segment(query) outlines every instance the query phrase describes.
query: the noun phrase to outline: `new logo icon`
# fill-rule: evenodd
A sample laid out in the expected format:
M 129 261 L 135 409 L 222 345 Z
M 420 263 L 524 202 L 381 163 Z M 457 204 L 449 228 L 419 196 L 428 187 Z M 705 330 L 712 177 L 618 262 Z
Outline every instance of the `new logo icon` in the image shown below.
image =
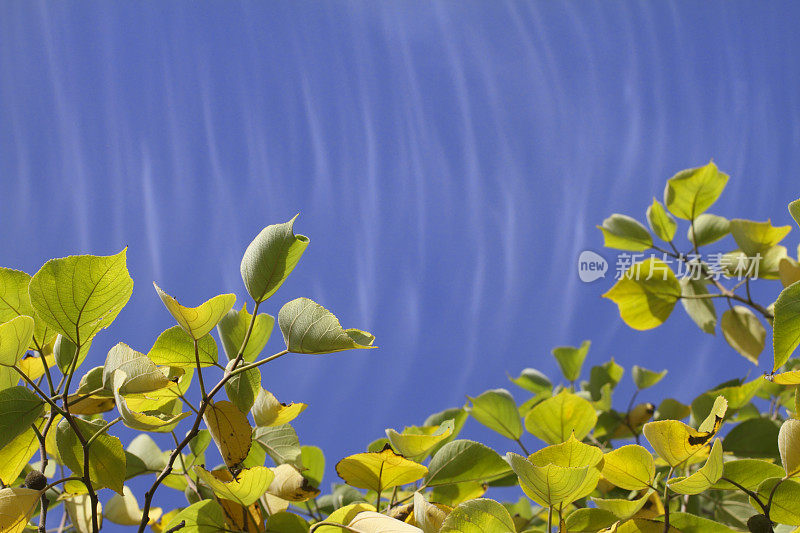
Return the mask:
M 585 250 L 580 255 L 578 259 L 578 270 L 579 278 L 584 282 L 591 282 L 604 277 L 608 269 L 608 264 L 604 257 L 590 250 Z

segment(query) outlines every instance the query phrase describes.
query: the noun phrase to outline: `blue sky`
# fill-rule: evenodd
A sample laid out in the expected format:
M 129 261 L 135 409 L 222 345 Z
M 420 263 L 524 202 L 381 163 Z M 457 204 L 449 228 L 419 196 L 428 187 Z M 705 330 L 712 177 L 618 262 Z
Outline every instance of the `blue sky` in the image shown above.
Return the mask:
M 464 403 L 466 396 L 507 384 L 505 375 L 529 366 L 558 375 L 550 348 L 592 339 L 588 364 L 614 358 L 628 368 L 635 363 L 672 371 L 651 395 L 673 395 L 686 401 L 715 383 L 768 369 L 768 351 L 757 369 L 716 337 L 703 334 L 680 311 L 658 330 L 638 334 L 623 326 L 612 303 L 600 298 L 612 280 L 583 284 L 576 275 L 578 253 L 591 248 L 614 262 L 595 226 L 614 211 L 644 219 L 644 210 L 674 172 L 714 160 L 732 179 L 712 212 L 789 224 L 785 203 L 798 197 L 800 119 L 798 5 L 788 2 L 469 2 L 103 3 L 3 2 L 0 6 L 0 264 L 33 272 L 48 258 L 78 253 L 110 254 L 127 246 L 135 293 L 114 326 L 96 339 L 90 363 L 101 364 L 109 347 L 121 340 L 144 352 L 172 322 L 152 288 L 152 281 L 191 306 L 224 291 L 245 297 L 238 266 L 245 247 L 263 226 L 301 214 L 295 227 L 312 242 L 293 275 L 265 307 L 273 315 L 287 300 L 307 295 L 334 311 L 345 325 L 374 331 L 381 349 L 324 356 L 287 356 L 263 370 L 264 385 L 281 399 L 311 404 L 295 425 L 303 443 L 325 446 L 330 461 L 361 450 L 387 428 L 421 423 L 429 413 Z M 470 423 L 466 434 L 485 437 L 502 453 L 511 447 Z M 625 404 L 631 389 L 625 384 L 616 401 Z M 277 331 L 266 350 L 282 349 Z M 787 239 L 791 250 L 798 242 L 796 230 Z

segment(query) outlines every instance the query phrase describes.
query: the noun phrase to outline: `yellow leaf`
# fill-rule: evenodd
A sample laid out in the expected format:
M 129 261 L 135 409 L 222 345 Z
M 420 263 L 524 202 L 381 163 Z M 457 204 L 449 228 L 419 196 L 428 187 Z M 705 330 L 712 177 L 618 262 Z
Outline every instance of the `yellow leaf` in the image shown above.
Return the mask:
M 210 472 L 199 466 L 195 466 L 194 470 L 197 474 L 214 492 L 219 497 L 247 506 L 251 505 L 266 492 L 274 477 L 273 473 L 269 468 L 261 466 L 244 469 L 239 473 L 238 478 L 226 482 L 216 477 L 222 473 L 223 477 L 227 472 Z
M 438 426 L 415 427 L 405 428 L 404 433 L 399 433 L 393 429 L 387 429 L 386 432 L 387 437 L 393 448 L 398 450 L 401 454 L 412 459 L 424 459 L 427 455 L 435 446 L 449 437 L 452 433 L 454 426 L 453 420 L 448 420 Z
M 237 467 L 248 455 L 252 441 L 251 436 L 251 427 L 247 418 L 235 405 L 228 401 L 210 402 L 203 416 L 205 422 L 219 450 L 227 467 Z
M 681 286 L 672 270 L 662 260 L 651 258 L 642 262 L 632 265 L 610 290 L 602 295 L 617 304 L 621 317 L 626 324 L 635 330 L 645 330 L 654 328 L 662 324 L 670 315 L 675 305 L 682 293 Z
M 706 490 L 719 480 L 723 472 L 723 461 L 722 457 L 723 453 L 721 441 L 716 439 L 704 466 L 699 469 L 686 478 L 675 478 L 669 482 L 670 489 L 680 494 L 686 494 L 691 495 L 698 494 Z
M 349 485 L 378 492 L 419 480 L 426 475 L 428 471 L 426 467 L 395 453 L 388 445 L 380 452 L 371 452 L 352 455 L 341 460 L 336 466 L 336 470 L 339 476 Z
M 715 435 L 711 432 L 700 432 L 682 422 L 673 420 L 664 420 L 647 423 L 643 429 L 643 433 L 657 454 L 666 461 L 669 466 L 674 467 L 679 465 L 699 452 Z
M 183 306 L 174 298 L 166 293 L 154 283 L 154 287 L 167 309 L 173 316 L 181 327 L 196 341 L 210 332 L 220 320 L 234 305 L 236 298 L 235 294 L 223 294 L 214 297 L 197 307 L 192 308 Z
M 556 444 L 566 441 L 573 433 L 578 440 L 582 440 L 591 430 L 597 421 L 597 416 L 594 408 L 589 401 L 579 396 L 564 390 L 556 396 L 545 400 L 533 407 L 525 417 L 525 427 L 532 434 L 550 444 Z
M 40 491 L 24 488 L 5 488 L 0 491 L 0 530 L 4 533 L 21 533 L 32 516 L 36 509 L 41 493 Z
M 92 529 L 92 521 L 91 500 L 88 494 L 67 494 L 64 500 L 64 505 L 73 527 L 80 533 L 91 533 Z M 102 527 L 102 506 L 98 500 L 97 508 L 98 510 L 98 525 Z
M 655 463 L 651 454 L 644 447 L 634 444 L 623 446 L 604 455 L 604 459 L 601 470 L 603 477 L 614 485 L 626 490 L 641 490 L 647 488 L 652 482 L 655 476 Z
M 585 444 L 577 440 L 573 434 L 565 443 L 548 446 L 530 455 L 528 459 L 533 465 L 541 467 L 550 464 L 555 464 L 562 467 L 595 467 L 603 458 L 603 453 L 598 447 Z
M 144 511 L 140 508 L 136 498 L 129 487 L 125 486 L 123 489 L 123 495 L 116 494 L 107 502 L 104 514 L 107 519 L 116 524 L 129 526 L 138 525 L 142 519 Z M 162 508 L 151 508 L 148 513 L 149 521 L 151 524 L 159 520 L 162 514 Z
M 300 413 L 306 409 L 307 405 L 303 403 L 292 403 L 287 405 L 278 401 L 276 397 L 270 392 L 262 388 L 258 394 L 252 409 L 253 415 L 257 426 L 262 427 L 267 427 L 283 425 L 295 419 Z
M 651 489 L 638 498 L 633 500 L 615 499 L 609 499 L 591 498 L 598 508 L 608 511 L 612 513 L 621 520 L 626 520 L 634 516 L 644 507 L 653 491 Z
M 544 466 L 536 466 L 527 459 L 517 454 L 508 452 L 505 457 L 518 477 L 522 488 L 526 495 L 540 505 L 550 507 L 562 504 L 568 504 L 591 493 L 594 489 L 600 477 L 600 471 L 593 466 L 585 467 L 564 467 L 553 464 L 548 464 Z
M 44 375 L 45 370 L 40 356 L 35 356 L 31 357 L 26 357 L 19 361 L 18 366 L 20 369 L 30 380 L 35 381 Z M 44 360 L 48 367 L 52 368 L 55 364 L 55 358 L 54 354 L 50 353 L 46 355 Z
M 383 514 L 371 511 L 366 511 L 359 513 L 348 525 L 348 530 L 359 533 L 423 533 L 420 529 Z
M 0 324 L 0 365 L 7 366 L 15 366 L 26 352 L 32 340 L 34 332 L 34 319 L 29 316 L 18 316 L 7 322 Z
M 0 479 L 5 485 L 9 485 L 14 482 L 33 456 L 39 447 L 39 443 L 33 428 L 29 428 L 23 433 L 14 438 L 14 439 L 0 450 Z

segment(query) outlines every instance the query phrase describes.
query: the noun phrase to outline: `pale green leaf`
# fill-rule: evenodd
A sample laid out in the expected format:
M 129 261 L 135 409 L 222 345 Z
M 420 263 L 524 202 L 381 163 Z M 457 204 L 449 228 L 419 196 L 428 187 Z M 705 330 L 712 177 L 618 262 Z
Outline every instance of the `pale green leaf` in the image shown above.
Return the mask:
M 184 525 L 181 531 L 196 533 L 217 533 L 228 530 L 226 523 L 224 511 L 220 505 L 214 500 L 208 499 L 195 503 L 184 509 L 174 516 L 166 526 L 166 530 L 177 528 L 183 521 Z
M 666 369 L 659 372 L 653 371 L 637 365 L 634 365 L 631 370 L 632 377 L 636 387 L 640 390 L 651 387 L 658 383 L 667 373 Z
M 510 393 L 504 389 L 493 389 L 485 392 L 475 398 L 467 397 L 470 401 L 464 409 L 478 422 L 498 433 L 510 439 L 515 440 L 519 439 L 523 433 L 523 429 L 516 403 Z
M 166 365 L 183 368 L 196 368 L 198 358 L 201 367 L 213 366 L 218 360 L 218 351 L 216 343 L 210 334 L 204 336 L 197 340 L 197 358 L 195 354 L 194 342 L 190 335 L 179 326 L 174 326 L 162 333 L 156 340 L 153 346 L 148 353 L 148 357 L 157 364 Z
M 681 303 L 686 312 L 689 316 L 702 331 L 710 334 L 714 334 L 717 322 L 717 317 L 715 307 L 711 298 L 705 298 L 709 293 L 704 280 L 697 280 L 686 277 L 680 280 L 681 290 L 682 294 Z M 700 295 L 700 299 L 695 297 Z
M 773 372 L 783 366 L 800 343 L 800 282 L 796 282 L 781 292 L 774 306 L 773 337 L 774 359 Z
M 564 376 L 568 381 L 573 382 L 579 378 L 583 363 L 588 353 L 591 343 L 587 340 L 582 342 L 580 347 L 565 346 L 557 347 L 552 350 L 552 354 L 556 359 L 561 369 Z
M 5 323 L 0 324 L 0 365 L 7 366 L 15 366 L 26 352 L 33 339 L 34 329 L 35 324 L 34 319 L 29 316 L 18 316 Z
M 674 274 L 664 262 L 655 258 L 651 258 L 642 262 L 632 265 L 610 290 L 602 296 L 617 303 L 622 318 L 631 328 L 639 330 L 651 329 L 660 325 L 668 318 L 681 294 L 681 286 Z
M 778 446 L 782 464 L 785 470 L 786 476 L 792 477 L 800 473 L 800 420 L 796 419 L 788 419 L 781 426 L 778 438 Z
M 730 232 L 741 251 L 751 258 L 759 254 L 763 255 L 765 251 L 777 245 L 791 230 L 790 225 L 777 227 L 772 226 L 771 221 L 759 222 L 741 219 L 732 219 L 730 222 Z
M 143 511 L 139 506 L 137 499 L 129 487 L 125 486 L 122 495 L 116 494 L 107 502 L 104 514 L 105 518 L 116 524 L 127 526 L 139 525 L 143 515 Z M 162 514 L 162 509 L 157 507 L 151 507 L 148 512 L 148 516 L 150 523 L 157 521 Z
M 715 440 L 705 464 L 699 469 L 687 477 L 683 478 L 676 477 L 669 481 L 669 486 L 672 491 L 681 494 L 691 495 L 698 494 L 705 491 L 719 480 L 722 475 L 723 469 L 723 451 L 721 441 L 718 439 Z
M 197 307 L 186 307 L 178 303 L 176 299 L 164 292 L 157 284 L 153 283 L 156 291 L 167 309 L 184 331 L 196 340 L 201 338 L 210 332 L 222 318 L 234 305 L 236 298 L 235 294 L 223 294 L 213 297 Z
M 719 171 L 713 161 L 704 166 L 681 171 L 668 180 L 664 193 L 664 203 L 669 211 L 677 217 L 687 220 L 693 219 L 708 209 L 717 199 L 724 189 L 729 176 Z
M 525 418 L 525 428 L 531 433 L 549 444 L 556 444 L 566 441 L 573 433 L 578 440 L 582 440 L 591 431 L 597 420 L 597 415 L 591 403 L 578 395 L 564 390 L 554 397 L 544 400 L 532 408 Z
M 493 500 L 485 499 L 474 499 L 458 505 L 447 517 L 441 527 L 440 533 L 506 533 L 516 530 L 512 519 L 505 507 Z
M 628 216 L 620 214 L 614 214 L 604 220 L 602 226 L 598 226 L 604 236 L 604 246 L 611 248 L 634 251 L 643 251 L 649 249 L 652 245 L 652 238 L 646 227 L 636 220 Z
M 235 359 L 242 346 L 252 320 L 253 325 L 245 348 L 243 352 L 243 360 L 252 363 L 263 350 L 271 335 L 275 320 L 273 316 L 263 313 L 257 314 L 253 322 L 253 315 L 248 312 L 245 303 L 240 311 L 231 310 L 223 316 L 217 325 L 217 329 L 226 355 L 229 360 Z
M 276 464 L 283 464 L 287 463 L 299 467 L 303 466 L 301 459 L 301 447 L 296 432 L 289 423 L 277 426 L 268 426 L 256 428 L 253 434 L 253 441 L 259 443 Z
M 673 240 L 677 228 L 677 224 L 673 217 L 665 210 L 663 205 L 654 198 L 652 204 L 648 208 L 646 214 L 647 220 L 650 227 L 657 236 L 663 240 L 669 242 Z
M 723 314 L 721 321 L 721 329 L 728 344 L 744 357 L 757 365 L 758 359 L 765 346 L 766 330 L 757 317 L 749 308 L 742 306 L 734 306 Z
M 247 413 L 252 408 L 261 389 L 261 374 L 259 368 L 252 368 L 252 369 L 233 375 L 225 384 L 225 389 L 228 397 L 240 411 Z M 226 370 L 231 371 L 233 370 L 232 366 L 233 360 L 226 365 Z
M 83 255 L 49 260 L 32 278 L 29 285 L 30 299 L 37 316 L 76 345 L 82 348 L 88 344 L 99 331 L 110 326 L 131 297 L 133 285 L 126 266 L 126 248 L 119 253 L 111 256 L 99 256 Z
M 282 307 L 278 315 L 278 320 L 287 348 L 291 352 L 303 354 L 322 354 L 351 349 L 368 349 L 373 348 L 374 336 L 366 332 L 354 329 L 343 329 L 335 316 L 322 306 L 306 298 L 299 298 L 289 302 Z
M 730 231 L 730 224 L 729 220 L 723 217 L 711 214 L 705 213 L 697 216 L 692 227 L 690 224 L 687 234 L 687 239 L 693 244 L 698 247 L 704 246 L 718 241 L 726 236 Z
M 121 494 L 126 473 L 126 456 L 120 440 L 107 434 L 102 434 L 96 437 L 89 450 L 89 476 L 97 488 L 107 487 Z M 58 451 L 63 463 L 77 476 L 83 476 L 83 448 L 80 441 L 67 420 L 61 420 L 56 428 L 56 440 Z M 93 436 L 106 425 L 102 420 L 87 421 L 76 417 L 74 420 L 83 437 L 87 440 Z
M 510 466 L 494 450 L 477 442 L 466 440 L 456 440 L 442 446 L 435 454 L 428 465 L 428 475 L 426 479 L 426 484 L 431 487 L 440 485 L 478 481 L 483 482 L 497 479 L 506 475 L 510 472 Z

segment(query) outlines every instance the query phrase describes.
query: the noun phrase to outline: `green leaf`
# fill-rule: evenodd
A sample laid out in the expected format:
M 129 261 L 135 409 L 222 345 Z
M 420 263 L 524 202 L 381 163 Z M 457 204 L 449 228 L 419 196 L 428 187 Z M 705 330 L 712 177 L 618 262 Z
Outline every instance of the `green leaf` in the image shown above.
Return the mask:
M 279 426 L 263 427 L 256 428 L 253 435 L 253 440 L 263 447 L 276 464 L 291 464 L 302 469 L 301 454 L 301 447 L 296 433 L 290 424 L 284 424 Z
M 424 421 L 423 426 L 430 427 L 438 427 L 448 420 L 452 420 L 454 425 L 453 430 L 450 435 L 432 448 L 428 453 L 431 457 L 446 444 L 456 439 L 468 418 L 468 414 L 464 409 L 458 408 L 450 408 L 431 415 Z
M 524 457 L 510 452 L 506 454 L 506 459 L 519 478 L 520 485 L 527 496 L 540 505 L 547 507 L 551 507 L 568 504 L 578 499 L 586 496 L 593 491 L 600 477 L 600 471 L 594 467 L 563 467 L 552 463 L 544 466 L 536 466 Z
M 88 354 L 91 342 L 87 343 L 79 352 L 77 346 L 67 338 L 60 334 L 58 334 L 53 345 L 53 349 L 55 361 L 59 369 L 65 374 L 69 372 L 77 355 L 78 360 L 75 364 L 76 369 L 83 362 Z
M 578 440 L 582 440 L 591 431 L 597 420 L 596 412 L 590 402 L 563 389 L 558 395 L 543 401 L 532 408 L 525 419 L 525 428 L 534 435 L 549 444 L 556 444 L 566 441 L 573 433 Z
M 604 246 L 610 248 L 634 251 L 644 251 L 652 247 L 652 238 L 645 226 L 631 217 L 619 214 L 614 214 L 604 220 L 602 226 L 598 226 L 604 236 Z
M 642 262 L 632 265 L 610 290 L 602 296 L 617 303 L 622 318 L 632 329 L 645 330 L 654 328 L 662 324 L 668 318 L 681 294 L 681 287 L 675 275 L 663 261 L 655 258 L 651 258 Z
M 709 294 L 707 289 L 705 280 L 697 280 L 686 277 L 680 280 L 681 291 L 682 293 L 681 303 L 684 309 L 689 316 L 702 331 L 713 335 L 716 329 L 717 319 L 715 307 L 711 298 L 705 298 L 701 297 Z M 702 296 L 699 298 L 694 298 L 697 296 Z
M 779 432 L 778 441 L 778 446 L 782 464 L 787 477 L 792 477 L 800 473 L 800 420 L 796 419 L 790 419 L 783 422 Z
M 440 533 L 507 533 L 516 529 L 509 513 L 502 505 L 495 501 L 487 499 L 474 499 L 458 505 L 447 517 L 441 527 Z
M 271 514 L 267 520 L 266 529 L 266 533 L 308 533 L 309 529 L 309 525 L 304 519 L 297 515 L 286 511 Z M 316 531 L 320 531 L 319 527 Z
M 800 499 L 800 483 L 793 480 L 782 480 L 779 478 L 771 478 L 763 482 L 759 487 L 757 492 L 762 502 L 767 501 L 772 493 L 772 504 L 770 507 L 770 519 L 780 524 L 796 526 L 800 525 L 800 508 L 797 504 Z M 757 503 L 751 497 L 751 504 L 755 508 L 759 508 Z M 781 483 L 776 489 L 774 485 Z
M 723 217 L 711 214 L 705 213 L 696 217 L 693 226 L 690 226 L 687 233 L 687 239 L 694 245 L 699 247 L 714 243 L 725 237 L 730 231 L 730 224 L 729 220 Z
M 669 242 L 673 240 L 677 228 L 677 224 L 673 217 L 665 210 L 663 205 L 654 198 L 652 204 L 647 210 L 646 216 L 650 227 L 657 236 L 663 240 Z
M 55 337 L 56 331 L 48 327 L 44 321 L 37 317 L 31 301 L 28 289 L 31 278 L 29 274 L 21 271 L 5 268 L 0 268 L 0 322 L 7 322 L 20 315 L 33 317 L 35 321 L 34 340 L 29 347 L 33 349 L 42 348 Z
M 128 301 L 132 293 L 133 283 L 126 266 L 126 248 L 119 253 L 111 256 L 82 255 L 50 260 L 32 277 L 29 287 L 30 299 L 38 317 L 81 349 L 88 344 L 99 331 L 110 326 Z
M 117 407 L 125 425 L 138 431 L 167 432 L 173 431 L 179 422 L 191 414 L 187 412 L 182 412 L 182 404 L 180 400 L 176 399 L 156 409 L 139 411 L 129 408 L 126 398 L 122 395 L 121 391 L 129 381 L 127 374 L 122 370 L 114 372 L 112 386 Z
M 183 306 L 174 298 L 163 291 L 157 284 L 153 283 L 155 289 L 167 309 L 183 330 L 196 340 L 202 338 L 212 330 L 222 318 L 234 305 L 237 297 L 233 294 L 222 294 L 214 297 L 197 307 L 192 308 Z
M 791 215 L 799 226 L 800 224 L 800 199 L 799 199 L 792 202 L 788 205 L 788 209 Z
M 669 419 L 676 420 L 681 420 L 687 417 L 691 412 L 691 408 L 688 406 L 672 398 L 666 398 L 661 402 L 656 410 L 655 415 L 655 420 L 665 420 Z
M 0 449 L 2 449 L 18 436 L 24 433 L 45 412 L 44 401 L 33 392 L 23 387 L 15 386 L 0 391 Z
M 523 428 L 514 398 L 506 389 L 495 389 L 484 392 L 476 398 L 468 397 L 472 405 L 468 403 L 465 409 L 475 420 L 503 436 L 513 440 L 519 439 L 523 432 Z
M 732 529 L 718 522 L 692 514 L 683 512 L 672 512 L 670 515 L 670 529 L 674 529 L 683 533 L 736 533 L 737 530 Z
M 774 305 L 773 338 L 774 358 L 773 373 L 783 366 L 800 343 L 800 282 L 796 282 L 782 291 Z
M 552 384 L 545 374 L 535 369 L 529 368 L 525 368 L 517 378 L 508 378 L 516 385 L 526 390 L 535 394 L 552 390 Z
M 223 316 L 217 325 L 217 330 L 228 360 L 234 360 L 243 343 L 253 315 L 248 312 L 246 302 L 240 311 L 231 310 Z M 243 361 L 253 362 L 265 347 L 271 335 L 275 319 L 270 315 L 263 313 L 256 316 L 247 344 L 243 353 Z
M 645 505 L 653 492 L 652 490 L 649 490 L 634 500 L 622 499 L 611 499 L 591 498 L 597 507 L 610 513 L 622 520 L 626 520 L 637 514 Z
M 19 316 L 7 322 L 0 324 L 0 365 L 7 366 L 15 366 L 26 352 L 33 339 L 34 329 L 35 324 L 34 319 L 29 316 Z
M 610 483 L 626 490 L 642 490 L 651 485 L 655 477 L 655 463 L 651 454 L 642 446 L 632 444 L 623 446 L 604 455 L 601 470 L 602 474 Z
M 303 354 L 323 354 L 352 349 L 368 349 L 373 348 L 374 336 L 366 332 L 355 329 L 343 329 L 335 316 L 322 306 L 306 298 L 299 298 L 289 302 L 282 307 L 278 315 L 278 320 L 287 348 L 291 352 Z
M 739 459 L 725 462 L 723 466 L 722 478 L 716 482 L 712 488 L 726 490 L 740 490 L 736 486 L 725 480 L 726 479 L 731 480 L 749 490 L 755 491 L 764 480 L 774 477 L 783 477 L 784 471 L 780 466 L 773 463 L 757 459 Z
M 729 176 L 719 171 L 713 161 L 704 166 L 681 171 L 668 180 L 664 193 L 664 202 L 668 210 L 678 218 L 689 220 L 693 219 L 708 209 L 715 202 L 726 186 Z
M 294 234 L 293 226 L 298 214 L 289 221 L 285 223 L 265 227 L 248 246 L 241 261 L 241 275 L 250 296 L 257 302 L 262 302 L 275 293 L 295 267 L 309 243 L 308 237 Z
M 301 447 L 301 459 L 302 465 L 306 468 L 301 473 L 314 487 L 320 487 L 325 471 L 325 460 L 323 451 L 318 447 L 305 445 Z
M 29 426 L 0 449 L 0 480 L 6 485 L 12 485 L 39 448 L 39 443 L 35 432 L 33 428 Z M 37 425 L 38 429 L 41 431 L 44 422 L 40 421 Z
M 619 520 L 612 512 L 597 508 L 580 508 L 575 510 L 567 516 L 565 524 L 567 531 L 574 532 L 596 532 L 610 526 Z
M 561 369 L 564 376 L 568 381 L 573 382 L 579 378 L 583 363 L 588 353 L 591 343 L 587 340 L 582 342 L 581 346 L 577 348 L 569 346 L 556 347 L 552 351 L 553 356 L 555 357 Z
M 759 222 L 741 219 L 734 219 L 730 221 L 730 232 L 737 244 L 740 250 L 745 253 L 748 257 L 753 257 L 759 254 L 763 255 L 765 251 L 778 244 L 791 230 L 790 225 L 777 227 L 772 226 L 771 221 Z
M 96 488 L 107 487 L 122 495 L 126 471 L 126 456 L 120 440 L 107 434 L 100 434 L 94 441 L 89 449 L 89 476 Z M 83 448 L 79 439 L 66 419 L 62 419 L 56 429 L 56 441 L 60 457 L 65 465 L 77 476 L 83 476 L 83 461 L 84 457 Z M 89 421 L 74 417 L 74 421 L 86 441 L 104 427 L 105 423 L 102 419 Z
M 654 371 L 635 365 L 634 365 L 631 370 L 633 380 L 636 386 L 639 390 L 646 389 L 653 386 L 662 380 L 667 373 L 666 369 L 659 372 Z
M 679 494 L 692 495 L 698 494 L 705 491 L 719 480 L 722 475 L 723 469 L 723 452 L 720 440 L 716 438 L 705 464 L 699 469 L 687 477 L 683 478 L 677 477 L 669 481 L 669 486 L 671 490 Z
M 244 413 L 248 413 L 253 406 L 261 388 L 261 376 L 259 368 L 254 368 L 232 376 L 225 384 L 225 388 L 227 396 L 238 409 Z M 233 361 L 230 361 L 225 370 L 232 370 L 232 365 Z
M 214 500 L 209 499 L 200 501 L 184 509 L 172 518 L 166 526 L 165 530 L 175 529 L 182 521 L 186 525 L 180 530 L 189 533 L 218 533 L 221 531 L 227 531 L 227 526 L 224 511 L 220 505 Z
M 182 368 L 196 368 L 197 364 L 194 349 L 194 342 L 190 335 L 179 326 L 174 326 L 161 333 L 148 353 L 148 357 L 157 364 L 167 365 Z M 218 361 L 218 351 L 216 343 L 211 335 L 206 335 L 197 340 L 198 354 L 201 367 L 213 366 Z
M 752 457 L 777 458 L 779 454 L 777 444 L 779 432 L 779 423 L 768 418 L 760 417 L 747 420 L 734 426 L 723 439 L 723 447 L 727 451 L 741 457 Z
M 765 346 L 766 330 L 754 313 L 749 308 L 742 306 L 734 306 L 723 314 L 721 321 L 721 329 L 728 344 L 744 357 L 757 365 L 758 359 Z
M 438 450 L 429 463 L 426 481 L 427 486 L 435 486 L 475 481 L 488 481 L 502 477 L 510 472 L 510 466 L 494 450 L 477 442 L 466 440 L 454 440 Z
M 194 471 L 202 481 L 210 487 L 217 496 L 249 507 L 264 494 L 275 476 L 272 470 L 266 467 L 260 466 L 242 470 L 235 479 L 228 481 L 223 481 L 216 476 L 214 472 L 210 472 L 199 466 L 195 466 Z
M 352 455 L 340 460 L 336 466 L 336 472 L 348 485 L 358 488 L 373 490 L 379 493 L 384 490 L 414 482 L 422 478 L 428 473 L 428 469 L 424 466 L 404 458 L 393 451 L 389 446 L 378 452 L 369 452 Z

